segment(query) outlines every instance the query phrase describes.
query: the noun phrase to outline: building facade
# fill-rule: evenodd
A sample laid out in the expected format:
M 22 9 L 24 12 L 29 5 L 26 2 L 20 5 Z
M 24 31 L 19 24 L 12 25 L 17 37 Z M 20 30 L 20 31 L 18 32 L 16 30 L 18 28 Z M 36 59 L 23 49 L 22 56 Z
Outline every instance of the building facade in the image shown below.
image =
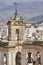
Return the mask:
M 34 26 L 30 24 L 26 25 L 28 24 L 25 24 L 23 18 L 20 18 L 16 17 L 18 18 L 8 21 L 7 26 L 8 24 L 8 40 L 9 41 L 5 42 L 0 41 L 1 46 L 0 47 L 0 65 L 26 65 L 28 63 L 32 63 L 32 65 L 43 65 L 43 40 L 39 40 L 35 38 L 38 37 L 36 35 L 37 28 L 34 28 Z M 40 33 L 37 34 L 38 36 L 39 34 Z M 33 34 L 32 35 L 32 33 L 33 33 Z

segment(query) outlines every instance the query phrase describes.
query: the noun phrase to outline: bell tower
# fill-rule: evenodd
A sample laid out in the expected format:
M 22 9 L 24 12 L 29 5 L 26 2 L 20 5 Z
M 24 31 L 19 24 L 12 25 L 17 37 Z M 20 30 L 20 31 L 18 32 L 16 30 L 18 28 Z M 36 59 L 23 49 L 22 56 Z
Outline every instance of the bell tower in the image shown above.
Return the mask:
M 18 17 L 14 20 L 15 19 L 8 21 L 7 25 L 8 23 L 8 35 L 9 43 L 7 43 L 11 46 L 16 46 L 14 45 L 19 43 L 20 44 L 24 43 L 23 42 L 25 29 L 25 24 L 21 15 L 20 17 Z
M 24 35 L 25 29 L 25 24 L 22 16 L 18 17 L 17 8 L 17 3 L 13 3 L 15 4 L 15 16 L 12 20 L 8 21 L 7 25 L 8 23 L 8 38 L 9 40 L 8 45 L 13 46 L 14 46 L 19 43 L 20 44 L 24 43 L 23 42 Z

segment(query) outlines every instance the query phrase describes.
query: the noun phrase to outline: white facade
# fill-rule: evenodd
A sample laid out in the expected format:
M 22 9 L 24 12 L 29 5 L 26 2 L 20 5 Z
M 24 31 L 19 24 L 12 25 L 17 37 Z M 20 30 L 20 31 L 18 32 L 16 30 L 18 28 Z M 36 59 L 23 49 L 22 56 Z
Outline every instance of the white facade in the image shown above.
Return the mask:
M 31 24 L 31 25 L 26 25 L 26 37 L 30 38 L 34 40 L 34 39 L 40 40 L 40 41 L 43 41 L 43 24 L 42 23 L 40 25 L 38 24 L 37 26 L 36 25 L 35 26 Z M 35 27 L 36 26 L 36 27 Z

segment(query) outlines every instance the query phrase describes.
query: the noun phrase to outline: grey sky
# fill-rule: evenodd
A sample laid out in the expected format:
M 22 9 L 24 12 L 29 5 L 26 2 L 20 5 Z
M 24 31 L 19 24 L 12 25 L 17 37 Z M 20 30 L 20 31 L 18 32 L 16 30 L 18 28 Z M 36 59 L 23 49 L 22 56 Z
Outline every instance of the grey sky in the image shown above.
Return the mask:
M 0 3 L 7 3 L 7 4 L 15 2 L 27 2 L 38 1 L 43 1 L 43 0 L 0 0 Z
M 26 5 L 25 4 L 23 6 L 21 5 L 21 7 L 17 9 L 19 9 L 18 11 L 19 11 L 19 14 L 21 14 L 22 15 L 23 14 L 24 17 L 26 17 L 26 18 L 31 18 L 31 17 L 34 17 L 36 15 L 37 16 L 43 14 L 43 2 L 41 2 L 41 1 L 43 1 L 43 0 L 0 0 L 0 16 L 2 16 L 2 17 L 0 17 L 1 20 L 2 20 L 1 18 L 4 17 L 6 19 L 10 17 L 14 14 L 14 6 L 11 6 L 11 4 L 13 4 L 14 2 L 34 2 L 34 1 L 40 1 L 39 3 L 35 3 L 35 4 L 34 3 L 31 4 L 31 3 L 29 3 L 28 5 L 27 4 Z M 42 3 L 40 4 L 40 2 Z M 22 10 L 20 10 L 21 8 Z M 25 9 L 26 11 L 24 11 Z M 40 10 L 38 11 L 38 10 Z M 23 9 L 22 8 L 23 8 Z M 20 11 L 19 10 L 20 10 Z

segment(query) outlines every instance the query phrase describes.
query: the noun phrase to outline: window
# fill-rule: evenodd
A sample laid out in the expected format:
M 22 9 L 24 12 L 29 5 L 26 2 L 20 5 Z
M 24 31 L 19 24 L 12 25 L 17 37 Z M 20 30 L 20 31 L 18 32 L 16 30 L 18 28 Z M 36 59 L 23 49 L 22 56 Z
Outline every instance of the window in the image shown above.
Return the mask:
M 19 29 L 16 29 L 17 40 L 19 40 Z
M 4 56 L 4 65 L 7 65 L 7 57 L 5 53 Z
M 21 54 L 22 53 L 18 52 L 16 54 L 15 62 L 16 60 L 16 65 L 21 65 Z
M 31 52 L 28 52 L 27 63 L 33 63 L 33 60 L 31 56 Z
M 27 36 L 29 33 L 29 29 L 27 29 Z
M 37 63 L 40 64 L 41 64 L 41 56 L 39 50 L 36 55 L 37 59 Z
M 36 34 L 34 33 L 31 34 L 33 35 L 31 36 L 36 37 Z
M 29 29 L 26 30 L 27 38 L 29 34 Z
M 16 29 L 16 34 L 19 34 L 19 29 Z

